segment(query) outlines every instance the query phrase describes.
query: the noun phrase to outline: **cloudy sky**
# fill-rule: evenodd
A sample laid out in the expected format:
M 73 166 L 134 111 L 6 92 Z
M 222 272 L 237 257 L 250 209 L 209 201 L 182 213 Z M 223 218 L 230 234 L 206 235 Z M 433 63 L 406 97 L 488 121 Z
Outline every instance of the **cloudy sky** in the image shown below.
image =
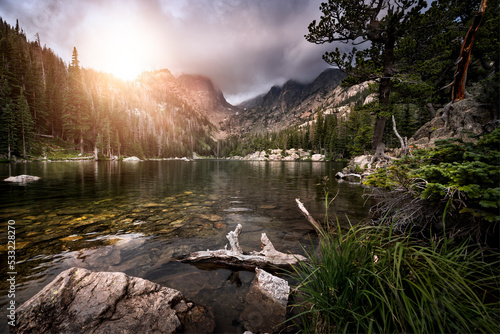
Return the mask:
M 332 45 L 317 45 L 309 43 L 304 38 L 309 22 L 320 17 L 319 6 L 322 0 L 0 0 L 0 16 L 13 26 L 18 18 L 29 40 L 34 40 L 35 33 L 39 33 L 42 43 L 51 48 L 68 63 L 71 59 L 72 48 L 76 46 L 82 66 L 113 73 L 119 77 L 130 79 L 142 71 L 168 68 L 173 74 L 190 73 L 207 75 L 220 87 L 229 101 L 235 103 L 267 91 L 272 85 L 284 83 L 288 79 L 310 81 L 329 66 L 320 58 L 325 51 L 333 49 Z

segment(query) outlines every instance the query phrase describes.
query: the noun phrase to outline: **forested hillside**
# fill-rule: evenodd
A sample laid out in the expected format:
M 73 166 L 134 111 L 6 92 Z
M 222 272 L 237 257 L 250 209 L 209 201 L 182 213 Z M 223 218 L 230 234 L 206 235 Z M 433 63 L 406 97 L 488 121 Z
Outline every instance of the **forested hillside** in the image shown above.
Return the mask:
M 37 34 L 36 41 L 29 41 L 20 26 L 13 27 L 0 19 L 0 92 L 1 118 L 0 155 L 9 160 L 14 156 L 26 158 L 29 154 L 40 155 L 44 154 L 35 143 L 46 137 L 60 138 L 71 143 L 83 154 L 97 151 L 106 156 L 134 155 L 144 157 L 170 157 L 191 155 L 195 152 L 202 154 L 213 154 L 210 147 L 214 146 L 211 137 L 212 126 L 205 117 L 191 105 L 174 78 L 168 70 L 143 73 L 135 82 L 125 82 L 108 74 L 80 67 L 76 47 L 69 65 L 46 46 L 42 46 Z

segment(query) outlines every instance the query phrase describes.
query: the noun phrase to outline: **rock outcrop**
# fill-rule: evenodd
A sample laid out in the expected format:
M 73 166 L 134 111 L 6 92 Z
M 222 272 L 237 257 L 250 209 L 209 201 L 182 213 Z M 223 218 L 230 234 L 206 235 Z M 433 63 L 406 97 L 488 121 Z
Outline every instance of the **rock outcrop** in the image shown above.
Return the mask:
M 246 303 L 243 312 L 240 317 L 246 329 L 252 332 L 270 333 L 275 332 L 279 332 L 281 324 L 286 320 L 286 311 L 290 289 L 287 281 L 278 277 L 272 275 L 263 270 L 256 268 L 254 281 L 252 283 L 248 293 L 245 298 Z
M 455 103 L 449 104 L 443 108 L 438 110 L 437 115 L 418 130 L 409 141 L 410 148 L 430 148 L 435 146 L 435 140 L 457 138 L 466 142 L 474 140 L 468 136 L 471 134 L 478 134 L 484 131 L 483 127 L 495 118 L 492 111 L 473 99 L 465 99 Z
M 181 292 L 137 277 L 132 277 L 120 272 L 93 272 L 80 268 L 71 268 L 61 273 L 37 294 L 18 308 L 17 313 L 16 333 L 172 333 L 186 330 L 199 333 L 213 332 L 215 325 L 213 313 L 205 307 L 197 306 L 186 300 Z

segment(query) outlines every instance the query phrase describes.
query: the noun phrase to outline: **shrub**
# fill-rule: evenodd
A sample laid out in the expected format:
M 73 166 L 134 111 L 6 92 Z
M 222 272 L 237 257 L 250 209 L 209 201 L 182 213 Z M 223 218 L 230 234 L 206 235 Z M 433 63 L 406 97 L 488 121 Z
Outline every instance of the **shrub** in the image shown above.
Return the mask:
M 365 184 L 385 189 L 386 191 L 375 191 L 371 196 L 378 198 L 379 204 L 372 210 L 380 216 L 386 217 L 385 223 L 395 224 L 395 228 L 403 231 L 412 230 L 428 236 L 434 231 L 447 230 L 449 237 L 465 238 L 472 234 L 478 242 L 493 244 L 498 241 L 498 224 L 500 220 L 500 127 L 483 136 L 475 143 L 465 143 L 459 139 L 436 142 L 436 148 L 428 151 L 417 151 L 413 157 L 406 157 L 387 168 L 381 169 L 369 176 Z
M 499 332 L 499 271 L 497 258 L 488 263 L 482 261 L 480 252 L 472 250 L 464 243 L 453 248 L 446 239 L 426 247 L 408 236 L 396 236 L 390 227 L 358 226 L 337 234 L 323 233 L 318 253 L 308 253 L 308 262 L 301 262 L 293 267 L 292 278 L 299 283 L 293 292 L 299 301 L 295 306 L 299 311 L 295 318 L 302 318 L 302 332 L 313 333 L 405 332 L 410 333 L 487 332 Z

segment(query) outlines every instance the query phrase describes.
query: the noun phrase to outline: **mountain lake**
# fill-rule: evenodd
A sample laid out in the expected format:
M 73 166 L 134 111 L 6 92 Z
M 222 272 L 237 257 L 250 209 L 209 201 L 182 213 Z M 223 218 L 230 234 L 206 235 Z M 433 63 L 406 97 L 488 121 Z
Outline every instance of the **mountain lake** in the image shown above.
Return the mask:
M 296 206 L 295 199 L 300 198 L 312 215 L 319 221 L 325 220 L 325 186 L 329 191 L 329 200 L 339 193 L 331 204 L 328 215 L 330 220 L 338 218 L 341 225 L 354 224 L 367 217 L 371 203 L 361 196 L 368 190 L 360 184 L 337 181 L 334 176 L 345 165 L 341 163 L 317 162 L 280 162 L 209 160 L 183 161 L 164 161 L 94 162 L 37 162 L 0 165 L 0 213 L 2 226 L 0 240 L 2 269 L 7 267 L 7 221 L 15 221 L 16 262 L 16 306 L 18 307 L 54 279 L 57 274 L 71 267 L 80 267 L 95 271 L 119 271 L 180 290 L 189 300 L 212 307 L 216 318 L 216 332 L 243 332 L 238 319 L 244 307 L 245 296 L 254 277 L 254 272 L 233 269 L 202 267 L 175 261 L 193 251 L 222 249 L 228 243 L 225 235 L 240 223 L 243 227 L 239 242 L 244 252 L 261 249 L 260 235 L 265 232 L 278 251 L 303 254 L 317 246 L 317 234 Z M 40 180 L 23 185 L 3 182 L 4 178 L 21 174 L 40 176 Z M 9 302 L 8 293 L 7 270 L 2 270 L 0 284 L 0 307 L 5 308 Z M 8 331 L 7 327 L 1 327 L 0 332 Z

